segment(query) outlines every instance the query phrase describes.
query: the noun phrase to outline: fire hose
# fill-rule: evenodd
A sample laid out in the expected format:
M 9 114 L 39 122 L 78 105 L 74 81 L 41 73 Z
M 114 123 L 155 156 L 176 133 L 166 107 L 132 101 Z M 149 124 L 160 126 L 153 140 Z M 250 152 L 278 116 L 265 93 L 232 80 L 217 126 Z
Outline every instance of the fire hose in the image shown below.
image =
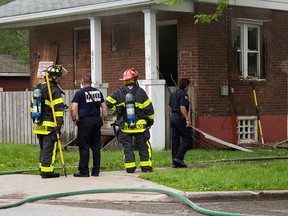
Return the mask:
M 87 194 L 100 193 L 104 193 L 123 192 L 135 191 L 148 192 L 155 192 L 169 195 L 178 199 L 182 201 L 191 207 L 196 211 L 207 215 L 228 216 L 243 216 L 246 214 L 236 214 L 223 212 L 208 210 L 200 207 L 188 199 L 181 195 L 177 194 L 173 192 L 162 189 L 150 188 L 109 188 L 105 189 L 97 189 L 87 190 L 75 191 L 60 193 L 53 194 L 41 196 L 33 197 L 17 202 L 13 204 L 8 205 L 0 206 L 0 209 L 5 209 L 19 206 L 25 203 L 30 202 L 46 199 L 56 198 L 70 196 Z

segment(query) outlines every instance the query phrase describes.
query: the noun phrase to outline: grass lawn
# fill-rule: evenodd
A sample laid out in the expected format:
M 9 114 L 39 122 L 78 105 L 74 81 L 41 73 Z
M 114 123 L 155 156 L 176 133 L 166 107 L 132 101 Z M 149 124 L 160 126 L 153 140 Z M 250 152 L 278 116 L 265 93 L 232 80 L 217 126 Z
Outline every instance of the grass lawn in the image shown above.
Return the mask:
M 184 191 L 227 191 L 256 190 L 288 190 L 288 183 L 287 179 L 288 173 L 288 150 L 284 149 L 252 149 L 254 152 L 244 152 L 236 150 L 207 150 L 199 149 L 188 151 L 185 157 L 185 161 L 188 165 L 188 169 L 171 169 L 171 150 L 153 151 L 153 166 L 155 171 L 151 173 L 144 173 L 139 177 L 173 188 Z M 0 145 L 0 175 L 18 171 L 29 174 L 38 174 L 38 167 L 39 145 L 0 144 Z M 102 150 L 101 155 L 101 172 L 120 170 L 125 172 L 123 155 L 122 151 L 114 151 Z M 78 151 L 63 151 L 67 174 L 71 174 L 77 172 L 79 156 Z M 55 167 L 61 174 L 62 170 L 59 153 L 58 153 Z M 138 163 L 139 161 L 138 152 L 135 152 Z M 166 166 L 168 169 L 161 169 Z

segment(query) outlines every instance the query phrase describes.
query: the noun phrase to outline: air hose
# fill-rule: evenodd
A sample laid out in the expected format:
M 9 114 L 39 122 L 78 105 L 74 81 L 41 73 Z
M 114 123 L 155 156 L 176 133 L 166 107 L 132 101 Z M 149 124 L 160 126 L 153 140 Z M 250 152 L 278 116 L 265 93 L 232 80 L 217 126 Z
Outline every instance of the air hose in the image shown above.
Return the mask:
M 237 214 L 214 211 L 205 209 L 198 206 L 194 203 L 188 199 L 183 196 L 180 195 L 173 192 L 161 189 L 151 188 L 109 188 L 107 189 L 97 189 L 87 190 L 75 191 L 60 193 L 53 194 L 35 197 L 29 198 L 18 202 L 13 204 L 1 206 L 0 205 L 0 209 L 5 209 L 19 206 L 28 202 L 32 202 L 40 200 L 47 199 L 63 197 L 68 196 L 79 195 L 97 193 L 107 193 L 120 192 L 137 191 L 152 192 L 156 192 L 166 194 L 177 198 L 182 201 L 183 201 L 191 207 L 196 211 L 207 215 L 229 216 L 244 216 L 244 214 Z

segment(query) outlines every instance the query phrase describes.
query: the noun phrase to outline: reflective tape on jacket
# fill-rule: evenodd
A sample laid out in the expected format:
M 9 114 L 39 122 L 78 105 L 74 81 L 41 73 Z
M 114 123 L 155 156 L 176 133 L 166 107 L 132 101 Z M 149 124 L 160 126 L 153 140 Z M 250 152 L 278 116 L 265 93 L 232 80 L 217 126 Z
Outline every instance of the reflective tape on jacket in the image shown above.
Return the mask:
M 33 133 L 36 134 L 48 135 L 51 131 L 48 131 L 48 127 L 46 126 L 34 124 L 33 127 Z
M 145 131 L 147 127 L 147 123 L 145 119 L 141 119 L 136 122 L 136 126 L 134 128 L 130 128 L 128 127 L 128 123 L 125 122 L 124 124 L 124 128 L 121 129 L 122 132 L 127 133 L 141 133 Z

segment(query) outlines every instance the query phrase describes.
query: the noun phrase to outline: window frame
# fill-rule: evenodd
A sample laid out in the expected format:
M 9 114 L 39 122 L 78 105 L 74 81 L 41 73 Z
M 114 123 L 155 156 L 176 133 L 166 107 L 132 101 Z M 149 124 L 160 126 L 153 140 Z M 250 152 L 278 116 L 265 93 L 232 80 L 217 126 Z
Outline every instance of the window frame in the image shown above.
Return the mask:
M 261 49 L 261 45 L 263 42 L 263 37 L 260 36 L 263 32 L 262 33 L 261 28 L 263 28 L 263 21 L 246 19 L 237 19 L 236 32 L 237 38 L 238 36 L 238 29 L 240 26 L 240 49 L 236 48 L 237 55 L 238 61 L 238 72 L 240 77 L 246 79 L 261 79 L 261 61 L 263 53 L 263 50 Z M 248 29 L 251 28 L 256 28 L 257 30 L 257 50 L 249 50 L 248 47 Z M 257 68 L 256 75 L 249 75 L 248 66 L 248 55 L 251 53 L 256 53 L 257 55 Z
M 258 131 L 257 116 L 237 116 L 237 142 L 238 144 L 257 143 L 258 141 Z M 246 120 L 251 122 L 252 121 L 253 121 L 253 125 L 247 125 L 241 126 L 240 123 L 242 121 L 246 121 Z M 247 139 L 242 139 L 239 137 L 243 136 L 250 137 Z M 243 131 L 240 131 L 240 128 L 245 129 L 247 130 Z M 250 129 L 253 128 L 252 130 Z

